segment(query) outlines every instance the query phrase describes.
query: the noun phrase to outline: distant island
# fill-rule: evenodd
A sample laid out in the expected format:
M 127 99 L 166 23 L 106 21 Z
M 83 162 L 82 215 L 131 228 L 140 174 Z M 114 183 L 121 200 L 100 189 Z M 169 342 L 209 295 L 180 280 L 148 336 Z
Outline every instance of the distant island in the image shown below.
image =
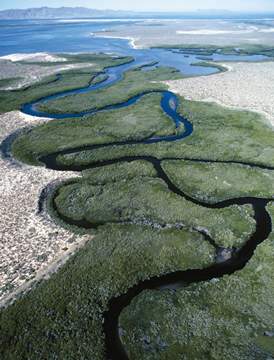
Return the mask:
M 240 18 L 244 16 L 246 18 L 255 18 L 259 15 L 255 12 L 247 13 L 237 12 L 225 10 L 218 10 L 214 9 L 208 10 L 199 10 L 192 12 L 139 12 L 107 9 L 103 10 L 94 9 L 82 7 L 61 7 L 59 8 L 43 7 L 38 8 L 18 9 L 9 9 L 0 11 L 0 20 L 25 19 L 58 19 L 62 18 L 64 19 L 87 18 L 146 18 L 150 17 L 161 18 L 202 18 Z M 260 13 L 261 16 L 273 16 L 273 14 L 267 13 Z

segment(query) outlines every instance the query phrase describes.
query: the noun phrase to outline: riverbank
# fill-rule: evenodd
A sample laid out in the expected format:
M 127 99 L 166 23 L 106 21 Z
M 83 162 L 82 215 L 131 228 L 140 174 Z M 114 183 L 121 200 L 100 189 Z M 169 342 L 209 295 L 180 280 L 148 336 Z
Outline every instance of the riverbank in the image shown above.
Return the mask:
M 0 58 L 0 90 L 15 90 L 32 84 L 39 81 L 48 76 L 64 71 L 83 68 L 87 68 L 94 67 L 94 64 L 90 63 L 78 63 L 72 64 L 70 63 L 66 64 L 62 57 L 61 59 L 60 57 L 62 65 L 51 61 L 49 66 L 44 66 L 48 63 L 45 60 L 33 63 L 29 62 L 30 60 L 23 62 L 18 53 L 14 55 L 10 55 L 5 58 Z M 9 79 L 13 79 L 12 83 L 10 83 Z M 40 62 L 45 65 L 39 65 Z
M 3 158 L 0 158 L 0 204 L 0 224 L 2 239 L 0 246 L 1 257 L 0 278 L 0 306 L 17 294 L 32 284 L 34 280 L 40 279 L 48 273 L 56 270 L 70 254 L 74 252 L 79 246 L 83 246 L 90 237 L 89 235 L 83 236 L 75 235 L 55 224 L 45 211 L 38 212 L 38 200 L 42 191 L 49 183 L 56 184 L 68 178 L 78 176 L 74 173 L 53 171 L 40 167 L 32 167 Z M 0 141 L 4 140 L 9 134 L 23 127 L 45 122 L 45 120 L 25 115 L 17 111 L 0 115 Z
M 262 119 L 266 118 L 271 126 L 274 127 L 274 105 L 273 101 L 274 91 L 274 62 L 250 63 L 223 63 L 222 65 L 230 69 L 229 71 L 208 76 L 204 76 L 193 78 L 174 80 L 165 82 L 169 87 L 170 90 L 183 96 L 187 99 L 192 100 L 211 102 L 215 102 L 223 106 L 256 112 L 262 115 Z

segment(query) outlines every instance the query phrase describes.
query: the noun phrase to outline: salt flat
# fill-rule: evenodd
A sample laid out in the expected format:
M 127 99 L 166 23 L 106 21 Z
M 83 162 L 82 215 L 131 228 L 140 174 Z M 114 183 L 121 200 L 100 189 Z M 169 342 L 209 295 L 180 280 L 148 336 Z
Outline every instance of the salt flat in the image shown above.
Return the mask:
M 72 172 L 60 172 L 46 169 L 42 167 L 35 167 L 17 163 L 4 158 L 0 158 L 0 226 L 1 230 L 0 247 L 1 258 L 0 263 L 0 306 L 12 294 L 25 287 L 28 281 L 33 278 L 40 277 L 50 269 L 52 271 L 78 247 L 83 245 L 91 236 L 77 236 L 55 224 L 46 212 L 38 213 L 38 200 L 42 190 L 50 183 L 55 183 L 78 175 Z M 25 115 L 17 111 L 0 115 L 0 141 L 4 140 L 9 134 L 16 130 L 32 124 L 37 124 L 49 120 L 41 119 Z
M 21 53 L 11 54 L 0 57 L 0 59 L 7 60 L 9 60 L 13 62 L 21 61 L 30 62 L 63 62 L 67 61 L 67 59 L 63 57 L 58 56 L 51 54 L 41 52 L 39 53 Z
M 206 76 L 170 81 L 166 82 L 171 90 L 191 100 L 214 102 L 221 104 L 221 105 L 255 111 L 264 115 L 273 127 L 274 125 L 274 62 L 249 63 L 245 62 L 239 63 L 223 63 L 222 65 L 228 68 L 227 72 Z
M 151 19 L 137 22 L 136 24 L 116 26 L 109 30 L 105 31 L 97 32 L 95 36 L 109 36 L 127 39 L 131 39 L 131 44 L 136 48 L 145 48 L 164 45 L 176 45 L 180 44 L 191 45 L 195 44 L 206 45 L 229 46 L 259 44 L 269 46 L 274 44 L 274 39 L 273 35 L 274 27 L 274 23 L 272 19 L 271 21 L 263 20 L 250 22 L 246 20 L 220 20 L 178 19 L 155 20 Z

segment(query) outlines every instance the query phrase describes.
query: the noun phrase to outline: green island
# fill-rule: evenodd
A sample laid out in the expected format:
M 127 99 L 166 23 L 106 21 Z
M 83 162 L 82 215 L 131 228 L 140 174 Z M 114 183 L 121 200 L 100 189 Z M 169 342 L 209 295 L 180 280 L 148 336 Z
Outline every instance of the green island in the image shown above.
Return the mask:
M 15 159 L 31 166 L 46 166 L 50 169 L 78 172 L 78 177 L 73 173 L 70 179 L 56 185 L 46 200 L 47 210 L 55 222 L 71 231 L 90 235 L 90 240 L 55 273 L 37 283 L 27 292 L 18 296 L 12 304 L 0 310 L 0 358 L 4 360 L 27 359 L 85 359 L 102 360 L 108 358 L 139 360 L 160 359 L 267 360 L 274 357 L 274 235 L 272 229 L 274 214 L 273 184 L 274 174 L 274 135 L 261 115 L 246 111 L 230 110 L 214 104 L 190 101 L 178 96 L 178 107 L 169 102 L 170 109 L 193 124 L 193 132 L 190 136 L 172 141 L 157 141 L 170 136 L 179 136 L 185 129 L 186 123 L 175 124 L 161 105 L 163 95 L 168 89 L 164 81 L 183 77 L 176 69 L 159 67 L 143 70 L 137 67 L 126 71 L 117 83 L 85 93 L 76 93 L 37 104 L 37 110 L 52 114 L 71 114 L 67 118 L 50 120 L 42 124 L 22 129 L 12 143 L 11 152 Z M 106 80 L 105 68 L 132 62 L 130 57 L 119 58 L 101 54 L 89 55 L 73 55 L 68 59 L 71 63 L 92 62 L 95 66 L 65 71 L 60 78 L 52 76 L 28 87 L 14 91 L 0 90 L 0 111 L 4 112 L 21 108 L 23 104 L 37 101 L 46 96 L 91 85 Z M 135 103 L 100 111 L 105 107 L 123 103 L 143 93 Z M 95 112 L 83 116 L 78 115 L 88 110 Z M 117 301 L 119 310 L 111 305 Z M 121 348 L 127 357 L 121 357 Z M 146 142 L 156 138 L 156 142 Z
M 269 46 L 258 44 L 248 44 L 240 44 L 236 46 L 228 46 L 206 45 L 200 45 L 196 44 L 190 45 L 181 44 L 167 45 L 164 44 L 160 46 L 154 47 L 156 48 L 171 49 L 183 51 L 184 53 L 202 56 L 210 56 L 216 53 L 224 55 L 262 55 L 270 57 L 274 57 L 274 51 L 273 46 Z

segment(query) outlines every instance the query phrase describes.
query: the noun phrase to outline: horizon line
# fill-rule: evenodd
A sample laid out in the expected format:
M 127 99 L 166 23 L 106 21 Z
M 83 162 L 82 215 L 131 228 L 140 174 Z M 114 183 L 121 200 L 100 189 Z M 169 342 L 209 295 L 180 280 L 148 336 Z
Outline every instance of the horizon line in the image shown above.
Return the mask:
M 64 8 L 69 9 L 82 9 L 80 8 L 98 11 L 107 11 L 120 12 L 143 13 L 164 13 L 168 14 L 181 13 L 195 13 L 212 11 L 217 12 L 238 13 L 242 14 L 244 13 L 248 14 L 255 13 L 274 13 L 274 9 L 272 10 L 238 10 L 220 9 L 208 8 L 208 9 L 178 10 L 146 10 L 142 9 L 142 10 L 119 9 L 115 9 L 107 8 L 103 9 L 99 8 L 94 8 L 83 6 L 56 6 L 40 6 L 40 7 L 18 8 L 11 8 L 1 9 L 0 7 L 0 11 L 20 10 L 39 9 L 44 9 L 42 8 L 51 9 L 60 9 Z

